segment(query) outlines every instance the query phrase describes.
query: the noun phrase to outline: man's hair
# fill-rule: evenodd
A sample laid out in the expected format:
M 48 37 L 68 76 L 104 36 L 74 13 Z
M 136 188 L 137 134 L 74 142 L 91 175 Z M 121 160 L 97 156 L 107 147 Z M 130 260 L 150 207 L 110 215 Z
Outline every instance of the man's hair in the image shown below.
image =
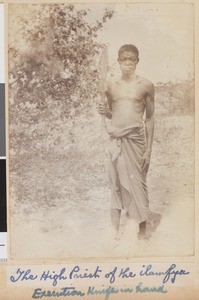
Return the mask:
M 139 52 L 136 46 L 135 46 L 131 44 L 126 44 L 122 46 L 121 46 L 118 52 L 118 59 L 123 52 L 128 52 L 126 51 L 131 52 L 132 52 L 136 54 L 138 59 L 139 57 Z

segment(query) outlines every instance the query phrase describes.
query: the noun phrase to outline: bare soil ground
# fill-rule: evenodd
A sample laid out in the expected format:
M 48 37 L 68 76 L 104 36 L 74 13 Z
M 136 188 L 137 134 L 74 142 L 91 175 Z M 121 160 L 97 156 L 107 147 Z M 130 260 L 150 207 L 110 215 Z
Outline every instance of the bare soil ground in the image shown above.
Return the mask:
M 192 115 L 180 114 L 166 114 L 163 103 L 169 99 L 163 94 L 157 94 L 156 121 L 153 151 L 148 178 L 148 185 L 150 201 L 151 216 L 148 222 L 148 232 L 152 235 L 148 241 L 139 241 L 136 237 L 138 226 L 133 220 L 127 220 L 123 214 L 122 219 L 120 239 L 117 243 L 112 238 L 110 219 L 110 195 L 106 165 L 107 158 L 106 153 L 107 134 L 102 130 L 100 117 L 96 113 L 86 120 L 80 118 L 73 132 L 74 139 L 71 143 L 68 137 L 68 128 L 62 126 L 62 130 L 56 138 L 54 147 L 47 151 L 38 151 L 35 144 L 35 149 L 19 154 L 17 161 L 12 162 L 12 148 L 11 152 L 10 183 L 10 217 L 11 259 L 39 259 L 43 258 L 62 259 L 99 257 L 103 258 L 155 256 L 174 256 L 193 255 L 194 245 L 194 120 Z M 43 149 L 45 149 L 45 141 L 43 141 Z

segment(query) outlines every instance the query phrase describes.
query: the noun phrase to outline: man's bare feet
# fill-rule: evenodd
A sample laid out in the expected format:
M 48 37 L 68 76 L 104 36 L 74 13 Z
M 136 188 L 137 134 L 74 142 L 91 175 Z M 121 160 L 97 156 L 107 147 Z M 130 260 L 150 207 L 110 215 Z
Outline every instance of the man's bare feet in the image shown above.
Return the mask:
M 149 237 L 146 232 L 138 232 L 137 234 L 137 238 L 140 240 L 144 240 L 149 239 Z
M 146 221 L 142 221 L 144 222 L 139 223 L 139 231 L 137 235 L 137 236 L 139 240 L 143 239 L 147 239 L 149 238 L 146 232 Z

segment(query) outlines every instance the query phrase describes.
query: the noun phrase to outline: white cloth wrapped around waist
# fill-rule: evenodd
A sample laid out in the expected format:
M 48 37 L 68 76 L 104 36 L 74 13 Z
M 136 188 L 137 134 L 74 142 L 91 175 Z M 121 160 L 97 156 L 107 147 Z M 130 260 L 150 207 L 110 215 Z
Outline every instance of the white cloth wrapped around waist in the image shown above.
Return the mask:
M 139 223 L 147 220 L 149 209 L 148 207 L 149 203 L 146 182 L 146 176 L 142 172 L 142 166 L 143 155 L 146 149 L 146 144 L 145 127 L 143 122 L 135 122 L 124 128 L 117 128 L 108 123 L 106 125 L 106 130 L 110 137 L 109 158 L 110 156 L 109 165 L 109 175 L 111 192 L 112 196 L 111 205 L 111 209 L 126 209 L 130 217 L 135 219 Z
M 123 128 L 119 128 L 115 127 L 109 122 L 107 122 L 106 126 L 106 130 L 110 137 L 111 145 L 110 143 L 109 151 L 111 155 L 113 162 L 118 157 L 121 152 L 122 140 L 122 138 L 127 138 L 132 140 L 140 144 L 145 145 L 145 138 L 144 125 L 144 121 L 140 121 L 142 122 L 135 122 L 128 126 Z

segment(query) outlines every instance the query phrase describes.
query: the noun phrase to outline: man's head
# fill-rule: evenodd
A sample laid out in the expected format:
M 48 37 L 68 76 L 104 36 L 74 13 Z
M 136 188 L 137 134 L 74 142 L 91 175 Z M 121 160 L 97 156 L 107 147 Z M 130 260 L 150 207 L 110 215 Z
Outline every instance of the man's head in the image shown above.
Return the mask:
M 120 65 L 121 71 L 122 69 L 123 74 L 128 75 L 132 74 L 135 71 L 137 63 L 139 62 L 139 52 L 136 46 L 135 46 L 131 44 L 126 44 L 121 47 L 118 52 L 118 61 Z

